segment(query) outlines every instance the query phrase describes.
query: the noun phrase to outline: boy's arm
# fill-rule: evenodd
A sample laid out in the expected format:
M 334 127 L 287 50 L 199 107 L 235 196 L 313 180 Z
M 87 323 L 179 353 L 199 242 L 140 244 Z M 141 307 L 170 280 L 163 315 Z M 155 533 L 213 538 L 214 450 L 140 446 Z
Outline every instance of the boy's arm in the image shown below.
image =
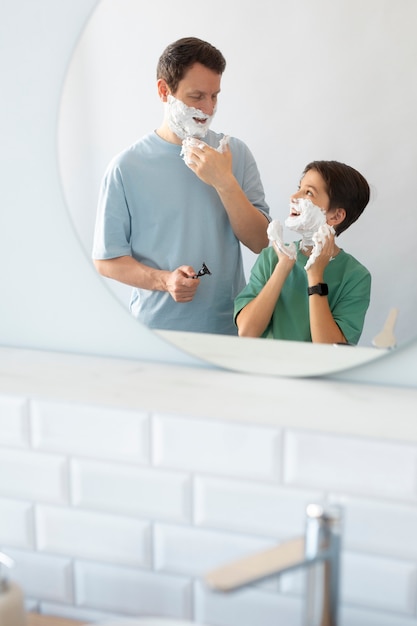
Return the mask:
M 287 254 L 279 252 L 274 244 L 273 244 L 280 260 L 276 265 L 270 277 L 256 297 L 249 302 L 239 313 L 236 318 L 239 336 L 252 337 L 260 337 L 267 327 L 272 317 L 276 303 L 280 295 L 283 286 L 295 263 L 295 259 L 290 258 Z
M 347 341 L 338 325 L 336 324 L 329 307 L 327 296 L 323 296 L 316 294 L 309 296 L 310 330 L 313 343 L 347 343 Z
M 309 296 L 309 309 L 311 338 L 313 343 L 348 343 L 340 328 L 335 321 L 330 309 L 327 295 L 314 294 Z M 307 271 L 308 282 L 308 286 L 312 287 L 324 282 L 324 269 L 328 264 L 333 254 L 334 248 L 334 235 L 327 237 L 319 255 Z

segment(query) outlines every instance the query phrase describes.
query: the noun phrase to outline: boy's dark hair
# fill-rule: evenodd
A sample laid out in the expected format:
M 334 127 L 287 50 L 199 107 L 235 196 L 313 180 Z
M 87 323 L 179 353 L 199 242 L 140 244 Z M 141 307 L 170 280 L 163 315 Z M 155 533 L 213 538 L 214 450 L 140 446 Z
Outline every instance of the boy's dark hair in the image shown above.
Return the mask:
M 306 166 L 304 170 L 303 175 L 310 170 L 315 170 L 320 174 L 325 182 L 330 200 L 330 209 L 337 208 L 344 208 L 346 212 L 346 217 L 340 224 L 335 227 L 336 235 L 340 235 L 344 231 L 354 222 L 359 218 L 369 201 L 370 197 L 370 188 L 365 178 L 356 170 L 352 167 L 336 161 L 313 161 Z
M 160 57 L 157 66 L 157 79 L 164 79 L 171 90 L 175 94 L 179 83 L 182 79 L 189 68 L 196 63 L 199 63 L 211 70 L 221 75 L 224 71 L 226 66 L 226 62 L 221 52 L 209 43 L 194 37 L 186 37 L 169 44 Z

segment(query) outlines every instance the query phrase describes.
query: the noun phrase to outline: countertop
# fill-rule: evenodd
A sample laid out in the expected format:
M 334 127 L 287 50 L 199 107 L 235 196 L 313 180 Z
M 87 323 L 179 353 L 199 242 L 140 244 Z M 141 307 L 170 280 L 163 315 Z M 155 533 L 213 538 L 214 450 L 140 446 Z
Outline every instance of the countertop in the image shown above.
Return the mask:
M 50 616 L 43 615 L 35 613 L 29 613 L 27 617 L 27 626 L 81 626 L 82 622 L 64 618 L 60 617 Z
M 342 382 L 319 379 L 277 378 L 138 361 L 11 348 L 0 348 L 0 394 L 48 398 L 69 402 L 173 413 L 191 416 L 196 419 L 214 416 L 232 421 L 247 422 L 278 427 L 305 428 L 318 431 L 413 442 L 417 442 L 417 389 Z

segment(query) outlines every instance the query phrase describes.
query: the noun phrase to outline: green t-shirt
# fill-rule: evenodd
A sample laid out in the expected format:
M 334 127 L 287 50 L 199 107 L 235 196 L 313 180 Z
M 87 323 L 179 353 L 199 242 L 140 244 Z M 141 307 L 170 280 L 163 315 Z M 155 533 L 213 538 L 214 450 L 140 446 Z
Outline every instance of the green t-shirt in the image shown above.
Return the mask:
M 371 278 L 369 271 L 352 256 L 340 249 L 339 254 L 329 263 L 324 272 L 324 282 L 328 284 L 329 291 L 328 300 L 333 317 L 349 343 L 357 344 L 362 332 L 365 316 L 370 300 Z M 307 273 L 304 268 L 308 258 L 298 249 L 296 262 L 285 282 L 275 307 L 271 320 L 262 337 L 286 340 L 303 341 L 311 341 L 309 314 Z M 248 284 L 235 299 L 234 318 L 262 289 L 271 275 L 278 261 L 276 251 L 270 246 L 262 251 L 253 266 Z

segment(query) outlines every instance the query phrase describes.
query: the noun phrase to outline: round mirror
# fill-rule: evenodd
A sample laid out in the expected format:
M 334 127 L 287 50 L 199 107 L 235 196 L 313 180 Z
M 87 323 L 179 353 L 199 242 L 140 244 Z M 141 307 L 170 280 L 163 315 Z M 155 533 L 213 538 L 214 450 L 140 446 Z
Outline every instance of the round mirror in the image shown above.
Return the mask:
M 212 337 L 166 331 L 160 334 L 176 345 L 215 364 L 239 370 L 290 375 L 315 375 L 341 370 L 379 357 L 383 353 L 371 347 L 373 337 L 380 331 L 392 307 L 399 311 L 395 332 L 399 347 L 415 337 L 414 322 L 417 299 L 412 273 L 414 236 L 417 231 L 417 214 L 413 192 L 417 154 L 416 137 L 417 81 L 413 80 L 417 44 L 413 31 L 417 16 L 417 4 L 406 0 L 399 6 L 383 0 L 370 0 L 359 5 L 348 0 L 297 0 L 277 6 L 267 0 L 254 3 L 214 0 L 203 17 L 190 0 L 183 0 L 180 12 L 176 3 L 160 0 L 145 4 L 137 0 L 99 1 L 76 46 L 63 87 L 58 130 L 58 149 L 61 177 L 67 205 L 85 251 L 90 257 L 99 185 L 107 164 L 114 155 L 160 124 L 163 112 L 156 90 L 155 70 L 158 57 L 167 44 L 181 36 L 194 35 L 210 41 L 225 54 L 227 66 L 213 129 L 242 138 L 252 151 L 258 163 L 272 217 L 283 221 L 288 213 L 289 195 L 296 189 L 303 167 L 313 159 L 336 159 L 354 166 L 364 174 L 372 188 L 372 200 L 359 220 L 337 242 L 367 266 L 373 276 L 371 302 L 359 347 L 346 348 L 222 337 L 213 342 Z M 106 281 L 110 290 L 127 310 L 130 289 L 113 281 Z M 244 248 L 245 270 L 248 276 L 256 256 Z M 306 346 L 311 357 L 306 365 Z M 288 242 L 294 236 L 286 232 Z

